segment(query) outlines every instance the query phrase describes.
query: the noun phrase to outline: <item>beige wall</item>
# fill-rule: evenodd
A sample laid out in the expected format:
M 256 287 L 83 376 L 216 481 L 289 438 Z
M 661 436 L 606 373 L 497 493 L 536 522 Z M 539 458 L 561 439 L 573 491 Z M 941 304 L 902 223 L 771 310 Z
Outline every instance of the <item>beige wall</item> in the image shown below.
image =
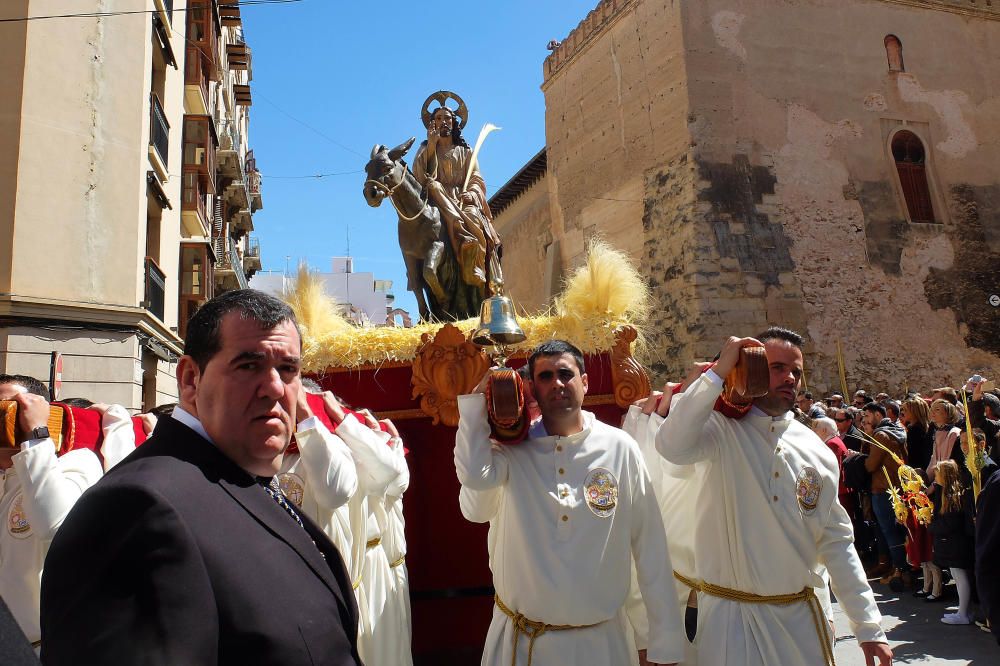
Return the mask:
M 152 168 L 148 155 L 153 58 L 159 48 L 148 13 L 131 15 L 0 24 L 0 73 L 6 94 L 0 100 L 0 293 L 0 313 L 51 319 L 56 327 L 75 322 L 83 329 L 79 331 L 10 327 L 2 341 L 3 365 L 8 372 L 21 372 L 47 379 L 49 351 L 58 350 L 66 354 L 66 395 L 78 395 L 137 408 L 141 406 L 141 374 L 135 374 L 135 363 L 143 353 L 135 332 L 102 333 L 107 326 L 138 327 L 169 344 L 179 342 L 167 329 L 177 324 L 177 282 L 181 197 L 179 176 L 162 184 L 174 210 L 163 210 L 158 232 L 159 264 L 167 275 L 164 322 L 157 322 L 143 309 L 148 199 L 145 174 Z M 175 1 L 172 46 L 180 67 L 166 66 L 163 105 L 171 126 L 168 164 L 170 172 L 180 174 L 182 140 L 184 31 L 185 1 Z M 99 11 L 141 11 L 155 8 L 154 0 L 33 0 L 4 4 L 0 15 L 42 15 Z M 177 393 L 168 364 L 159 361 L 153 391 L 165 398 Z
M 13 217 L 16 198 L 17 168 L 20 150 L 19 143 L 21 120 L 21 96 L 24 74 L 24 64 L 27 23 L 19 22 L 0 23 L 0 90 L 5 91 L 0 97 L 0 293 L 10 291 L 13 235 Z M 0 4 L 0 18 L 15 18 L 27 15 L 29 0 L 9 0 Z
M 503 253 L 502 266 L 506 292 L 514 302 L 518 312 L 533 313 L 543 312 L 548 306 L 552 293 L 551 285 L 544 284 L 544 277 L 547 249 L 553 240 L 551 230 L 551 214 L 547 177 L 543 176 L 527 189 L 494 219 L 495 227 L 503 242 Z

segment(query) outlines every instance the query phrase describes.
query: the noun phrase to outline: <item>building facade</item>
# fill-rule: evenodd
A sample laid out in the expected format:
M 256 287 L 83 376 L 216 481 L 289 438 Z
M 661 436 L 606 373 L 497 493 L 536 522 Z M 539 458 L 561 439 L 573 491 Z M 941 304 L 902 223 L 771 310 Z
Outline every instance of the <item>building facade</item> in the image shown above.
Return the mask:
M 111 4 L 97 0 L 14 0 L 0 4 L 0 19 L 91 13 L 99 16 L 0 22 L 0 80 L 6 93 L 0 100 L 0 372 L 28 374 L 47 381 L 52 351 L 63 354 L 62 396 L 120 403 L 134 411 L 177 399 L 173 365 L 182 352 L 184 327 L 195 308 L 219 290 L 234 286 L 229 276 L 259 268 L 259 250 L 248 238 L 252 211 L 260 207 L 260 180 L 247 146 L 250 54 L 243 39 L 238 6 L 220 8 L 215 0 L 125 0 Z
M 380 326 L 384 325 L 408 327 L 412 325 L 408 314 L 403 310 L 393 308 L 394 299 L 391 280 L 376 279 L 372 272 L 354 272 L 353 257 L 332 257 L 330 273 L 316 272 L 315 277 L 322 285 L 325 294 L 337 303 L 343 316 L 360 326 Z M 283 299 L 295 286 L 295 278 L 279 272 L 262 272 L 255 275 L 249 286 Z
M 511 201 L 495 221 L 505 244 L 505 275 L 522 274 L 525 285 L 542 281 L 545 254 L 556 253 L 562 266 L 576 266 L 590 237 L 598 233 L 633 256 L 653 288 L 657 306 L 651 325 L 650 363 L 659 378 L 680 376 L 691 361 L 712 357 L 727 335 L 751 335 L 769 324 L 783 324 L 807 334 L 807 379 L 814 389 L 839 389 L 837 346 L 841 344 L 850 387 L 924 388 L 963 381 L 975 370 L 1000 371 L 1000 124 L 1000 54 L 989 45 L 1000 43 L 1000 4 L 983 0 L 781 0 L 603 0 L 545 61 L 546 165 L 544 177 L 506 193 Z M 511 284 L 514 299 L 531 300 Z

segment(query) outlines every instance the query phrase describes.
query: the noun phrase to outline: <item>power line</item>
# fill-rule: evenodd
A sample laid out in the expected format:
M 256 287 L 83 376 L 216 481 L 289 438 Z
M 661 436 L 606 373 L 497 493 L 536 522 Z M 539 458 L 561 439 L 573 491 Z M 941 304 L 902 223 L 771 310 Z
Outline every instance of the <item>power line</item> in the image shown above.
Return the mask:
M 257 96 L 264 100 L 278 111 L 292 120 L 310 130 L 330 142 L 344 150 L 364 159 L 365 156 L 327 135 L 320 130 L 297 118 L 280 107 L 264 95 L 258 93 Z
M 318 179 L 364 173 L 364 169 L 358 169 L 358 170 L 339 172 L 323 173 L 308 175 L 295 175 L 291 176 L 285 175 L 277 175 L 261 174 L 261 178 L 278 179 Z
M 156 14 L 160 10 L 138 10 L 76 13 L 55 15 L 44 15 L 7 18 L 0 19 L 0 23 L 19 22 L 66 18 L 96 18 L 144 14 Z M 278 4 L 287 4 L 303 2 L 305 0 L 239 0 L 235 2 L 225 2 L 219 3 L 219 7 L 236 7 Z M 199 7 L 187 6 L 184 10 L 178 9 L 179 12 L 185 12 Z

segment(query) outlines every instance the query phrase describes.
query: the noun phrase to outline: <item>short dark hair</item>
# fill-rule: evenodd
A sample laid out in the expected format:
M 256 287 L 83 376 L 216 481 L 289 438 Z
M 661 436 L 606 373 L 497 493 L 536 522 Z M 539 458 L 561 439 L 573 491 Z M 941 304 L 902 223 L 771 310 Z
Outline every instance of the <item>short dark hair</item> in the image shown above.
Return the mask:
M 44 398 L 48 401 L 50 396 L 49 391 L 43 382 L 31 376 L 18 374 L 0 374 L 0 385 L 15 384 L 22 386 L 30 393 Z
M 238 312 L 242 319 L 256 321 L 263 330 L 269 330 L 286 321 L 291 322 L 299 334 L 301 346 L 301 333 L 293 311 L 286 303 L 261 291 L 250 289 L 242 289 L 227 292 L 210 300 L 200 307 L 188 323 L 184 349 L 184 354 L 192 357 L 202 372 L 211 358 L 221 349 L 220 331 L 222 319 L 231 312 Z
M 179 403 L 173 402 L 171 403 L 165 403 L 149 409 L 147 413 L 151 414 L 158 419 L 171 416 L 174 409 Z
M 886 418 L 886 409 L 881 403 L 871 402 L 866 404 L 863 408 L 864 411 L 870 412 L 874 412 L 880 414 L 882 418 Z
M 799 334 L 789 329 L 774 326 L 769 328 L 757 336 L 758 341 L 765 343 L 769 340 L 781 340 L 789 343 L 795 347 L 801 349 L 804 343 L 803 337 Z
M 991 393 L 984 393 L 983 396 L 984 407 L 990 407 L 995 415 L 1000 415 L 1000 398 Z
M 805 391 L 807 392 L 802 393 L 802 397 L 807 400 L 813 400 L 813 395 L 811 392 Z
M 901 406 L 899 402 L 894 400 L 889 400 L 883 403 L 887 413 L 891 411 L 897 419 L 900 416 Z
M 559 356 L 565 354 L 571 355 L 574 359 L 581 375 L 586 373 L 583 354 L 579 348 L 566 341 L 557 339 L 545 342 L 536 347 L 529 358 L 528 364 L 530 376 L 533 381 L 534 377 L 534 368 L 536 359 L 542 357 Z
M 83 409 L 90 407 L 95 403 L 87 398 L 77 397 L 72 398 L 60 399 L 59 402 L 68 406 Z

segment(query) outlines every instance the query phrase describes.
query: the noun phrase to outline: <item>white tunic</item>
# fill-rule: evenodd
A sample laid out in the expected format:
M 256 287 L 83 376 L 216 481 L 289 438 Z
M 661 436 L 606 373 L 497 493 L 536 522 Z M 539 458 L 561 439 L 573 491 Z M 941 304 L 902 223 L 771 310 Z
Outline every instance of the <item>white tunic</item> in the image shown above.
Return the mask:
M 126 409 L 122 405 L 112 404 L 108 408 L 102 417 L 103 440 L 101 446 L 101 453 L 104 471 L 108 471 L 135 450 L 135 434 L 131 417 Z
M 710 370 L 674 399 L 668 416 L 656 435 L 656 449 L 673 465 L 705 465 L 705 478 L 693 488 L 694 553 L 697 577 L 706 582 L 741 591 L 766 596 L 798 592 L 808 586 L 822 590 L 826 582 L 816 573 L 823 565 L 829 570 L 832 586 L 860 641 L 885 641 L 880 614 L 853 545 L 853 530 L 848 515 L 837 500 L 838 470 L 836 458 L 809 429 L 793 419 L 790 412 L 777 418 L 755 413 L 738 420 L 727 418 L 712 409 L 722 389 L 722 380 Z M 805 602 L 786 605 L 740 603 L 702 594 L 699 600 L 697 651 L 700 665 L 744 664 L 748 666 L 822 664 L 823 654 L 810 610 Z M 799 500 L 798 492 L 819 491 L 814 503 Z
M 0 515 L 4 521 L 3 531 L 0 535 L 0 595 L 7 604 L 29 641 L 36 642 L 40 639 L 40 583 L 44 559 L 52 539 L 67 514 L 84 491 L 99 480 L 102 475 L 101 465 L 96 455 L 89 449 L 75 450 L 57 458 L 53 441 L 46 439 L 13 456 L 13 467 L 3 473 Z
M 678 466 L 669 463 L 658 454 L 655 447 L 656 434 L 664 419 L 656 413 L 646 416 L 638 406 L 630 406 L 622 428 L 636 440 L 644 458 L 658 502 L 668 540 L 668 548 L 673 569 L 688 578 L 697 579 L 693 538 L 695 523 L 691 516 L 694 509 L 695 488 L 704 480 L 705 464 Z M 639 647 L 643 646 L 642 636 L 648 631 L 643 607 L 637 603 L 638 591 L 635 580 L 628 616 L 636 631 Z M 691 589 L 678 582 L 676 586 L 678 607 L 681 613 L 685 613 Z M 695 643 L 684 640 L 685 652 L 682 662 L 685 666 L 694 666 L 697 662 Z
M 548 436 L 540 420 L 531 426 L 528 439 L 514 446 L 491 445 L 484 396 L 477 394 L 458 397 L 460 419 L 455 452 L 456 471 L 463 487 L 460 498 L 463 515 L 472 522 L 490 522 L 488 547 L 496 594 L 511 609 L 534 621 L 555 625 L 596 626 L 546 633 L 536 640 L 532 662 L 537 666 L 572 664 L 579 666 L 613 666 L 636 663 L 635 648 L 627 632 L 624 607 L 630 588 L 631 560 L 635 562 L 639 584 L 649 619 L 648 659 L 660 663 L 678 662 L 684 656 L 683 633 L 664 530 L 646 469 L 635 441 L 623 432 L 598 421 L 592 413 L 584 412 L 584 431 L 568 437 Z M 481 662 L 485 666 L 507 666 L 512 663 L 514 624 L 496 607 Z M 520 636 L 516 664 L 527 664 L 529 639 Z
M 405 463 L 403 441 L 397 437 L 390 441 L 392 452 L 403 461 L 405 473 L 398 476 L 388 488 L 381 509 L 377 514 L 380 523 L 384 523 L 382 530 L 382 544 L 394 576 L 393 585 L 386 612 L 396 614 L 396 621 L 403 627 L 407 646 L 412 642 L 412 627 L 407 568 L 405 560 L 406 552 L 405 523 L 403 513 L 403 496 L 409 485 L 409 472 Z M 405 666 L 412 664 L 412 657 L 409 648 L 393 662 Z
M 330 432 L 319 419 L 312 417 L 301 422 L 296 433 L 298 453 L 285 454 L 278 476 L 279 484 L 286 497 L 322 529 L 338 548 L 348 571 L 351 571 L 352 536 L 350 531 L 348 502 L 356 494 L 358 487 L 358 478 L 351 452 L 341 438 Z
M 408 479 L 406 464 L 388 444 L 390 438 L 384 433 L 374 431 L 361 423 L 352 415 L 348 415 L 337 428 L 337 433 L 349 447 L 357 467 L 359 491 L 349 503 L 350 526 L 354 540 L 352 569 L 351 574 L 355 582 L 360 615 L 358 643 L 360 656 L 367 666 L 395 666 L 412 661 L 409 633 L 400 614 L 390 601 L 394 597 L 395 579 L 384 545 L 386 520 L 379 521 L 379 515 L 384 516 L 384 503 L 389 488 L 404 476 Z

